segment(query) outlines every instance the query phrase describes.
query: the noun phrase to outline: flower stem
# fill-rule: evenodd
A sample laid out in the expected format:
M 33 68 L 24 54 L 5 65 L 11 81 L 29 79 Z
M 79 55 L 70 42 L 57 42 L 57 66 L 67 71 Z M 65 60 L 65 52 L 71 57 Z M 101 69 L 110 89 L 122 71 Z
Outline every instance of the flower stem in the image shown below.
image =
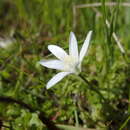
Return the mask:
M 94 86 L 85 78 L 84 77 L 82 74 L 77 75 L 88 85 L 88 89 L 89 89 L 95 92 L 105 101 L 106 101 L 106 100 L 102 94 L 101 95 L 100 90 L 99 92 L 95 86 Z

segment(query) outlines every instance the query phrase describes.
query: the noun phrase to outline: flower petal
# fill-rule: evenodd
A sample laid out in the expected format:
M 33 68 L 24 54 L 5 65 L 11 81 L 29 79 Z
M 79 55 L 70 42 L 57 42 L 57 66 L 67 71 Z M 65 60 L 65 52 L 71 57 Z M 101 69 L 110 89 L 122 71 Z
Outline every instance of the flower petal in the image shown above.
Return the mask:
M 63 66 L 64 68 L 63 63 L 63 62 L 59 60 L 41 60 L 39 63 L 44 66 L 48 68 L 60 70 L 63 70 Z
M 88 33 L 83 45 L 81 49 L 79 57 L 80 61 L 81 63 L 83 59 L 87 52 L 89 46 L 90 38 L 91 40 L 92 31 L 88 31 L 90 32 Z
M 51 52 L 59 59 L 62 60 L 64 59 L 65 56 L 66 58 L 67 54 L 63 49 L 58 46 L 54 45 L 49 45 L 48 48 L 50 51 Z
M 69 44 L 69 54 L 74 57 L 75 57 L 78 62 L 78 47 L 76 38 L 73 32 L 70 33 Z
M 66 76 L 70 74 L 72 72 L 61 72 L 57 74 L 53 77 L 53 78 L 49 80 L 46 86 L 47 90 L 48 89 L 50 88 L 61 80 Z

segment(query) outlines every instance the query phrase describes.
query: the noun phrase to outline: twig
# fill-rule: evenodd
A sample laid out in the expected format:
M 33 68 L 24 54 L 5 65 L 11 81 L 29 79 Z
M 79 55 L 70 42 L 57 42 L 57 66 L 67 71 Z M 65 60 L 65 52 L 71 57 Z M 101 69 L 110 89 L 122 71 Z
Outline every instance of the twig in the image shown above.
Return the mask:
M 112 35 L 120 50 L 122 54 L 125 54 L 125 51 L 122 45 L 115 32 L 113 32 Z M 92 9 L 97 13 L 98 13 L 99 16 L 102 16 L 102 14 L 95 8 Z M 108 20 L 106 18 L 106 24 L 108 28 L 110 28 L 110 24 Z
M 35 108 L 34 108 L 31 106 L 21 101 L 14 99 L 10 97 L 0 96 L 0 102 L 2 102 L 12 104 L 10 103 L 15 103 L 27 109 L 31 112 L 35 112 L 39 111 L 40 110 L 38 110 Z M 40 111 L 39 113 L 38 116 L 41 121 L 46 125 L 49 130 L 59 130 L 59 128 L 57 128 L 53 122 L 48 118 L 45 116 L 45 113 Z
M 1 130 L 2 127 L 7 128 L 11 128 L 8 126 L 4 125 L 2 120 L 0 118 L 0 130 Z
M 117 36 L 115 32 L 113 32 L 112 35 L 118 46 L 120 50 L 124 55 L 125 51 Z M 108 20 L 106 20 L 106 24 L 108 28 L 110 28 L 110 24 Z
M 77 27 L 76 26 L 76 9 L 87 8 L 95 7 L 99 7 L 103 5 L 102 4 L 101 2 L 97 3 L 87 4 L 73 5 L 73 28 Z M 119 4 L 116 2 L 107 2 L 106 1 L 105 6 L 115 6 Z M 126 7 L 130 7 L 130 2 L 124 2 L 120 3 L 120 5 Z
M 121 101 L 125 103 L 130 104 L 130 101 L 127 99 L 122 99 Z
M 98 7 L 102 6 L 102 3 L 99 2 L 99 3 L 85 4 L 75 5 L 75 8 L 85 8 L 88 7 L 86 8 L 91 7 Z M 105 6 L 114 6 L 118 5 L 118 2 L 107 2 L 106 1 Z M 130 7 L 130 2 L 123 2 L 119 4 L 122 6 L 129 7 Z
M 94 4 L 89 4 L 75 5 L 73 7 L 73 28 L 77 27 L 76 26 L 76 9 L 80 8 L 84 8 L 93 7 L 93 9 L 94 9 L 94 12 L 96 9 L 96 13 L 97 12 L 96 8 L 94 8 L 95 7 L 99 7 L 103 4 L 101 3 L 92 3 Z M 120 42 L 120 41 L 117 36 L 115 32 L 113 32 L 112 35 L 114 39 L 117 44 L 117 45 L 119 48 L 122 54 L 125 54 L 125 51 L 121 43 Z M 106 2 L 105 5 L 108 6 L 114 6 L 119 4 L 116 2 Z M 130 2 L 126 2 L 124 3 L 120 3 L 120 5 L 130 7 Z M 108 28 L 110 28 L 110 24 L 108 20 L 106 18 L 106 24 Z M 98 10 L 98 15 L 102 16 L 102 15 Z
M 77 6 L 73 5 L 73 28 L 77 27 L 76 26 L 76 7 Z

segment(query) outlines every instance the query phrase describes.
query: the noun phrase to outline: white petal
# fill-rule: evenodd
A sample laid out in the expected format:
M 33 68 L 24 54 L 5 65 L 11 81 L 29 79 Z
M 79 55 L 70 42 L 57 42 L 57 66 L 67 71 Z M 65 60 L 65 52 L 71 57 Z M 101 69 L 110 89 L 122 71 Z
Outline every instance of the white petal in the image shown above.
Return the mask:
M 90 38 L 91 40 L 92 31 L 88 31 L 90 32 L 88 33 L 83 45 L 81 49 L 79 57 L 80 61 L 81 63 L 83 59 L 87 52 L 89 46 Z
M 50 51 L 51 52 L 58 58 L 61 60 L 65 59 L 64 58 L 65 56 L 66 58 L 67 54 L 63 49 L 58 46 L 54 45 L 49 45 L 48 48 Z
M 63 66 L 64 68 L 63 63 L 63 62 L 59 60 L 41 60 L 39 63 L 44 66 L 48 68 L 60 70 L 63 70 Z
M 78 47 L 76 38 L 73 32 L 70 33 L 69 44 L 69 54 L 77 59 L 75 60 L 78 60 Z
M 48 81 L 46 88 L 49 89 L 50 88 L 61 80 L 66 76 L 70 74 L 72 72 L 61 72 L 57 74 L 53 77 L 53 78 Z

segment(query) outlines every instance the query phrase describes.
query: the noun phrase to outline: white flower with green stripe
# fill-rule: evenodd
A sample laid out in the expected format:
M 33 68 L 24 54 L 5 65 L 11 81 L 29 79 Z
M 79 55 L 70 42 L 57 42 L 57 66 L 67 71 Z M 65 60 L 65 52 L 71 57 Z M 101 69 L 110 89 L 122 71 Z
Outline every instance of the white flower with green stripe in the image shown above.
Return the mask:
M 48 82 L 46 86 L 47 89 L 51 88 L 53 86 L 61 80 L 66 76 L 70 74 L 74 74 L 78 75 L 81 71 L 81 64 L 83 60 L 83 59 L 86 54 L 88 50 L 89 45 L 92 33 L 92 31 L 89 31 L 81 49 L 79 53 L 78 48 L 78 47 L 76 38 L 73 32 L 70 33 L 69 44 L 69 54 L 66 53 L 63 49 L 58 46 L 54 45 L 49 45 L 48 48 L 51 53 L 55 56 L 57 57 L 57 59 L 51 60 L 41 60 L 39 63 L 44 66 L 48 68 L 59 70 L 62 71 L 57 74 L 51 79 Z

